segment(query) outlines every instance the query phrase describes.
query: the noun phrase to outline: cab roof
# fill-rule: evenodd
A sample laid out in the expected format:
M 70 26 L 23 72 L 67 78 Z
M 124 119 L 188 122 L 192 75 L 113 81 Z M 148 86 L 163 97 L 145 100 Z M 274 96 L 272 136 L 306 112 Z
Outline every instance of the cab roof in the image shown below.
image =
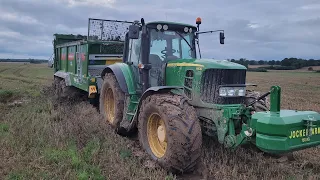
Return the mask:
M 161 24 L 176 25 L 187 26 L 188 27 L 195 28 L 197 27 L 189 24 L 187 24 L 174 22 L 164 21 L 152 21 L 154 22 L 145 23 L 148 25 L 154 25 Z

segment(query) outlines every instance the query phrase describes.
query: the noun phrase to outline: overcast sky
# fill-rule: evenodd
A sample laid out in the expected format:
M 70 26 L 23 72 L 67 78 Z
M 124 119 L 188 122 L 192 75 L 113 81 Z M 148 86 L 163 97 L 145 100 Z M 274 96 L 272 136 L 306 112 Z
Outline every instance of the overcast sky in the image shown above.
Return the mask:
M 201 49 L 204 57 L 219 59 L 235 58 L 260 59 L 282 59 L 286 57 L 314 58 L 320 60 L 320 0 L 248 0 L 244 1 L 234 0 L 203 0 L 199 1 L 189 0 L 163 0 L 159 1 L 143 0 L 0 0 L 0 58 L 41 58 L 48 59 L 51 55 L 53 50 L 52 43 L 54 33 L 87 34 L 87 22 L 89 17 L 93 18 L 126 20 L 130 21 L 137 20 L 143 17 L 146 21 L 163 20 L 195 24 L 195 20 L 199 15 L 202 19 L 201 30 L 224 29 L 226 38 L 224 46 L 219 44 L 218 34 L 204 35 L 200 37 Z

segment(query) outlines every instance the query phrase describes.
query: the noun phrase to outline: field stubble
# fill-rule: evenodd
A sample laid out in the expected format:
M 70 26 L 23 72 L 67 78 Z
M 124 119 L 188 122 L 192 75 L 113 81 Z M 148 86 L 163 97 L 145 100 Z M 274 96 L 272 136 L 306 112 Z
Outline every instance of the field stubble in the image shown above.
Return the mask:
M 295 161 L 279 162 L 275 159 L 264 155 L 255 151 L 251 148 L 240 148 L 233 152 L 224 148 L 215 141 L 205 136 L 204 140 L 201 165 L 195 175 L 183 175 L 178 177 L 168 174 L 156 166 L 140 148 L 137 141 L 115 135 L 111 129 L 93 107 L 88 102 L 70 102 L 58 103 L 52 99 L 52 92 L 47 88 L 40 94 L 41 87 L 51 85 L 52 71 L 43 65 L 0 64 L 0 94 L 5 91 L 9 92 L 10 102 L 0 102 L 0 146 L 0 178 L 17 179 L 86 179 L 131 179 L 224 179 L 320 179 L 320 157 L 318 148 L 312 148 L 294 153 Z M 310 110 L 320 111 L 320 74 L 313 73 L 271 72 L 263 73 L 249 72 L 247 82 L 260 84 L 256 89 L 264 92 L 268 91 L 271 85 L 280 85 L 283 91 L 282 98 L 282 108 L 287 109 Z M 13 102 L 24 100 L 21 104 L 8 105 Z

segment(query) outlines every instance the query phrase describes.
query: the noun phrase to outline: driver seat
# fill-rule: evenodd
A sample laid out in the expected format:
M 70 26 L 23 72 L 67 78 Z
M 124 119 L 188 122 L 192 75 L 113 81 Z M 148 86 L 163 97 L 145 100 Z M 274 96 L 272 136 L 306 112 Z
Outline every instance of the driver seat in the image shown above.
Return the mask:
M 161 75 L 162 70 L 162 66 L 163 62 L 158 55 L 154 54 L 150 54 L 149 57 L 149 63 L 150 63 L 152 67 L 149 72 L 150 82 L 151 87 L 156 86 L 158 86 L 162 84 L 162 73 Z
M 158 55 L 154 54 L 150 54 L 149 57 L 149 62 L 152 66 L 152 68 L 155 67 L 161 67 L 162 63 L 162 61 Z

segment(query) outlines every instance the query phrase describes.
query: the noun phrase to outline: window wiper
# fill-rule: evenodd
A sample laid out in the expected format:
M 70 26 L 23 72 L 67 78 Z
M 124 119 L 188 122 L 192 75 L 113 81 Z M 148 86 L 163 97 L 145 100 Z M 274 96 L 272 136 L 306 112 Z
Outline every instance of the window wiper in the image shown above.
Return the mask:
M 190 44 L 185 38 L 186 37 L 182 37 L 184 36 L 180 33 L 176 31 L 174 32 L 176 33 L 187 43 L 191 50 L 193 50 L 193 48 Z

